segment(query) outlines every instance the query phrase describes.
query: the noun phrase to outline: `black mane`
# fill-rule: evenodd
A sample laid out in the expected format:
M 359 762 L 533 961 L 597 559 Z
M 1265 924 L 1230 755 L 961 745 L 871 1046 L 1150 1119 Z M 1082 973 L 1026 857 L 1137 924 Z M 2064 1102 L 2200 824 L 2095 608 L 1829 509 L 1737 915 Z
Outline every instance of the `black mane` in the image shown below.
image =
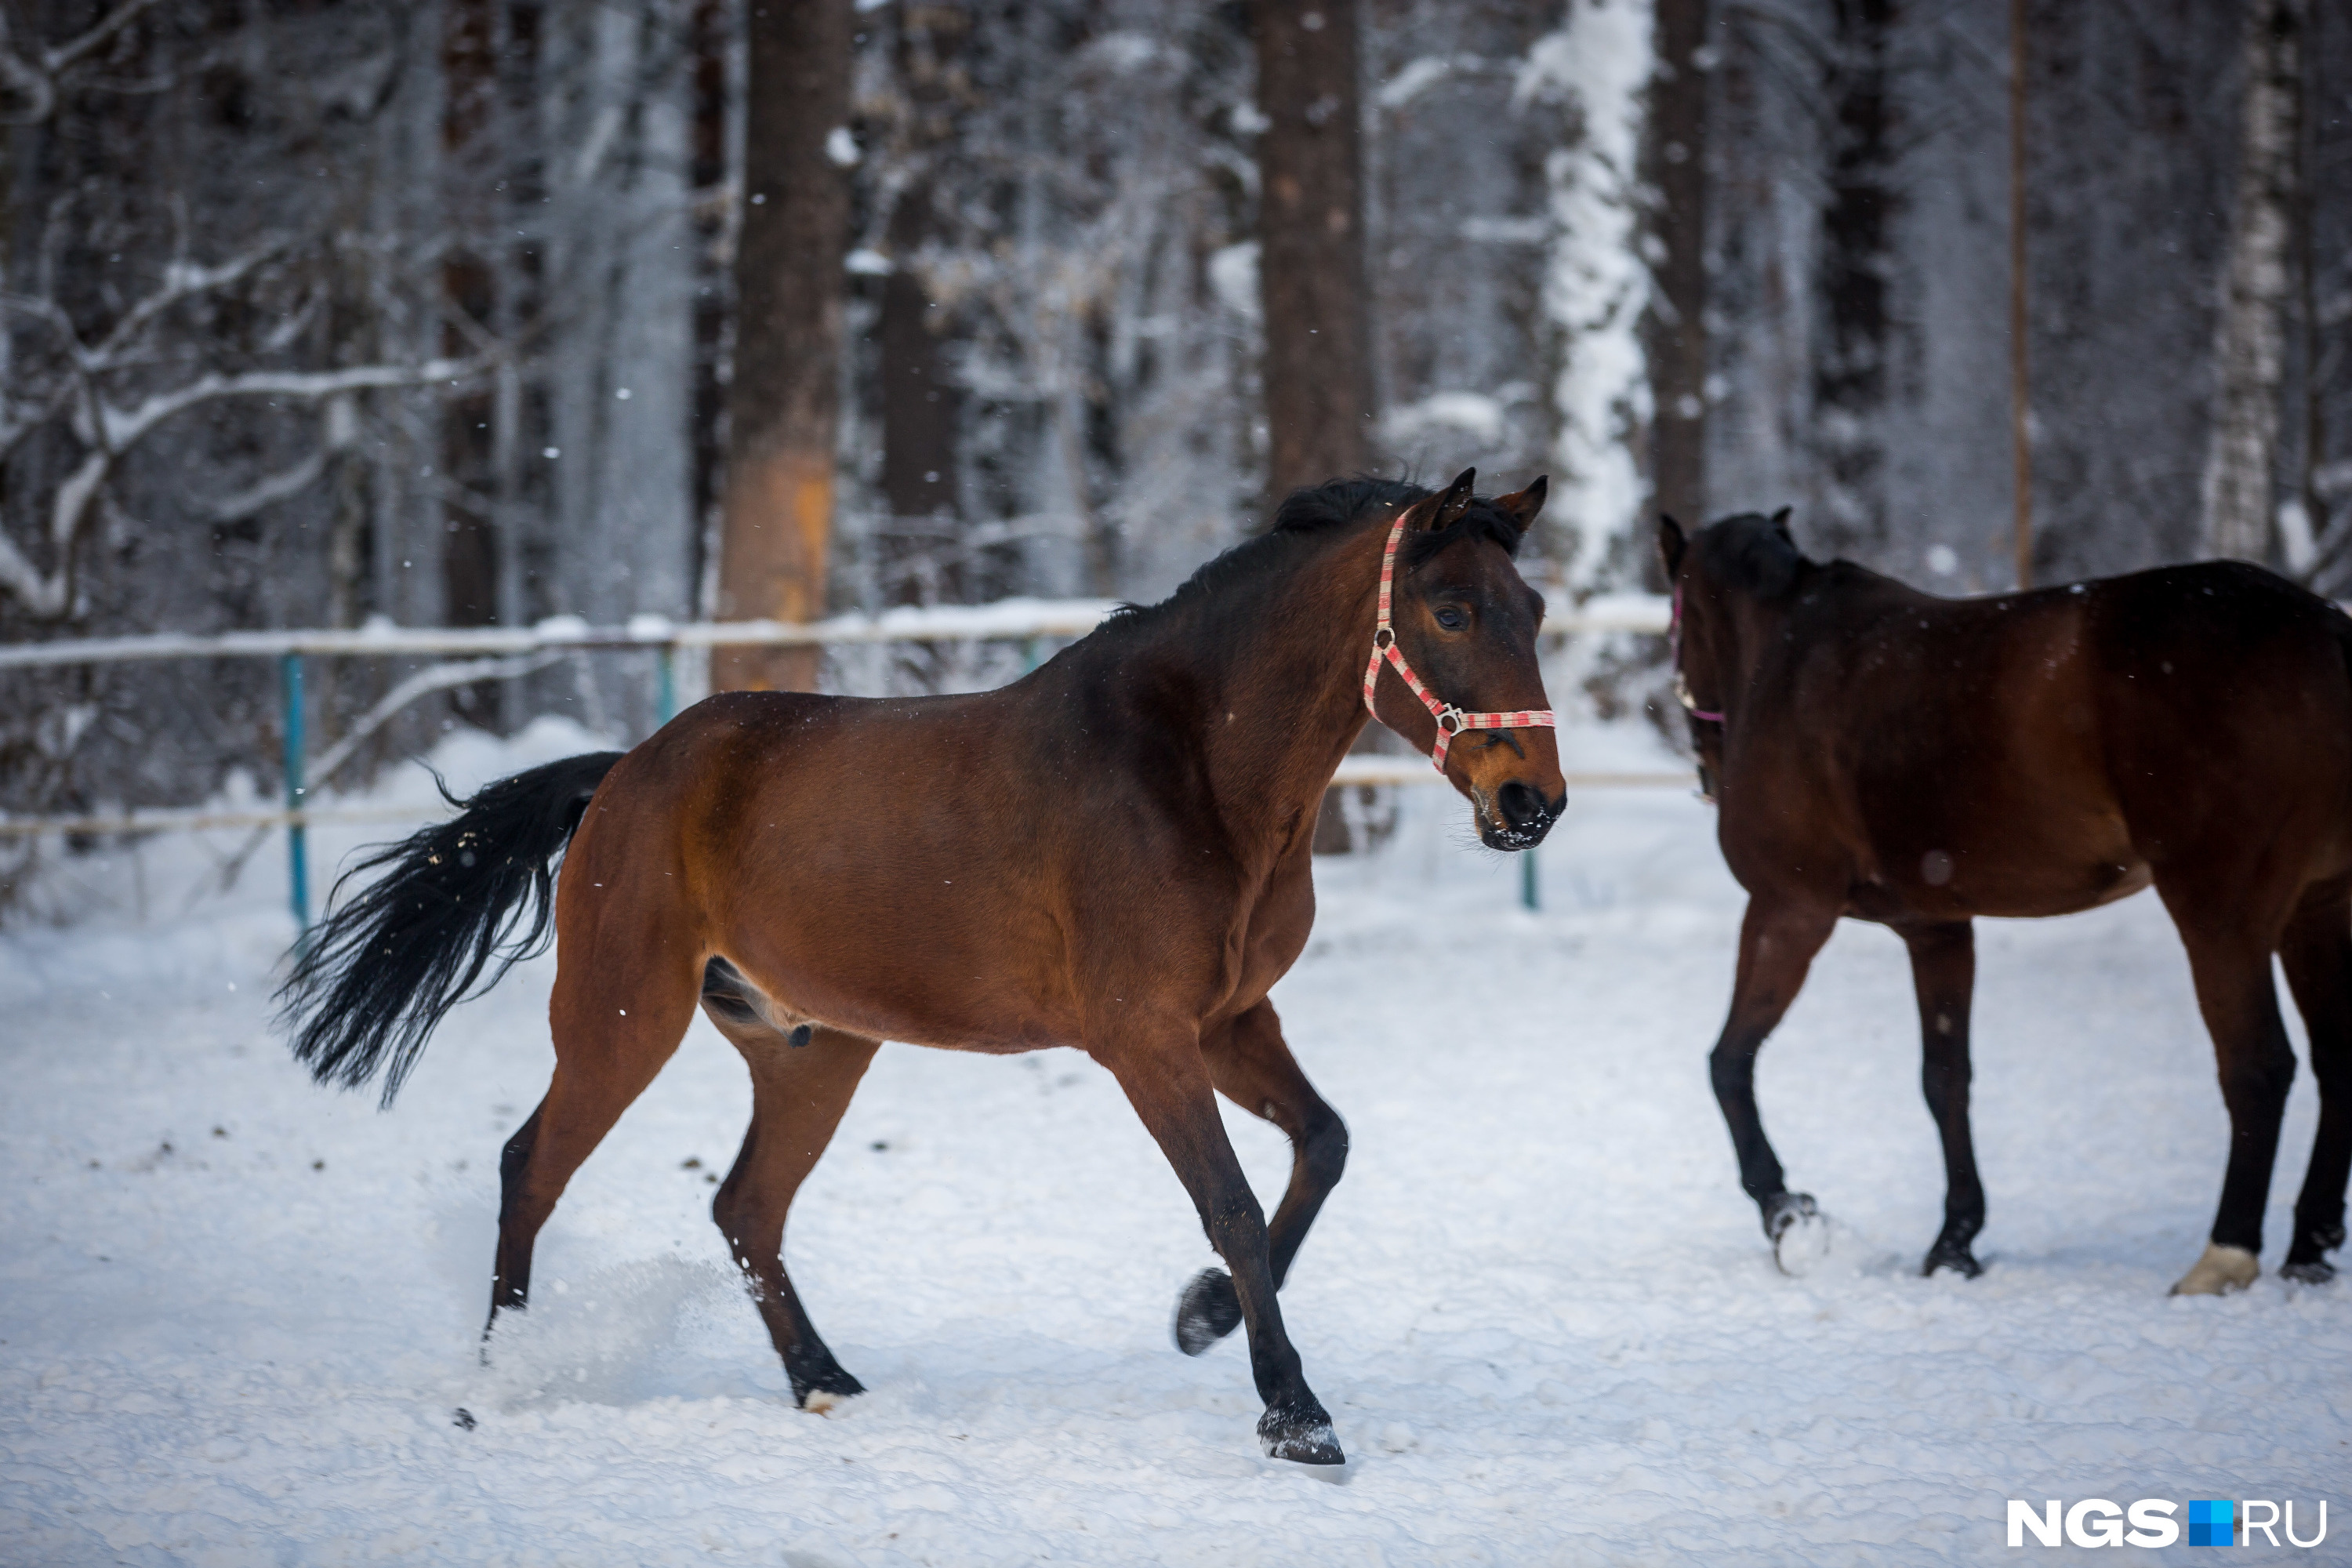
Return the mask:
M 1214 595 L 1294 557 L 1304 543 L 1354 523 L 1376 511 L 1388 515 L 1427 498 L 1433 491 L 1411 481 L 1360 476 L 1330 480 L 1291 492 L 1276 510 L 1272 524 L 1265 532 L 1236 544 L 1206 563 L 1165 599 L 1150 605 L 1121 604 L 1104 623 L 1106 627 L 1141 626 Z M 1479 498 L 1449 529 L 1418 531 L 1406 541 L 1400 560 L 1410 568 L 1465 537 L 1487 536 L 1515 556 L 1521 536 L 1486 498 Z

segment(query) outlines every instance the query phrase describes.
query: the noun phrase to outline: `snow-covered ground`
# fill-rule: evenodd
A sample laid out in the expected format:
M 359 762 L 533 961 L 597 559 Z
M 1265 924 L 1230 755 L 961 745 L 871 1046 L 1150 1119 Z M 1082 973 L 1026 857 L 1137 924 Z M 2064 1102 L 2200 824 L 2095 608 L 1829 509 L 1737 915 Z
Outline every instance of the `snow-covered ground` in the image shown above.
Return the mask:
M 1941 1181 L 1900 944 L 1872 927 L 1842 931 L 1761 1063 L 1764 1112 L 1792 1177 L 1841 1222 L 1834 1252 L 1804 1280 L 1777 1274 L 1737 1180 L 1703 1066 L 1727 991 L 1738 906 L 1702 805 L 1669 790 L 1583 795 L 1541 853 L 1542 912 L 1517 908 L 1517 865 L 1471 847 L 1460 802 L 1421 789 L 1382 854 L 1323 868 L 1316 941 L 1276 995 L 1297 1056 L 1352 1128 L 1353 1157 L 1285 1293 L 1286 1318 L 1352 1461 L 1337 1476 L 1263 1461 L 1239 1337 L 1194 1362 L 1168 1342 L 1176 1290 L 1209 1257 L 1179 1185 L 1106 1075 L 1072 1051 L 1002 1061 L 887 1047 L 802 1198 L 786 1244 L 794 1278 L 836 1353 L 873 1391 L 830 1417 L 799 1413 L 705 1212 L 749 1111 L 743 1068 L 704 1024 L 580 1175 L 540 1245 L 537 1301 L 479 1368 L 500 1144 L 545 1084 L 547 960 L 450 1018 L 394 1111 L 312 1088 L 269 1032 L 267 996 L 287 928 L 274 842 L 227 893 L 199 879 L 237 839 L 172 840 L 70 869 L 72 899 L 112 907 L 76 926 L 0 933 L 0 1563 L 1422 1563 L 1974 1562 L 2003 1554 L 2005 1499 L 2266 1498 L 2332 1502 L 2325 1559 L 2352 1560 L 2352 1291 L 2261 1283 L 2232 1299 L 2168 1300 L 2210 1223 L 2228 1130 L 2178 945 L 2151 898 L 2063 921 L 1981 927 L 1976 1127 L 1991 1205 L 1978 1281 L 1913 1276 L 1940 1217 Z M 441 759 L 462 785 L 584 743 L 547 723 L 510 746 L 453 742 Z M 2264 1262 L 2275 1266 L 2314 1124 L 2308 1076 L 2292 1102 Z M 1640 736 L 1570 731 L 1579 766 L 1659 766 Z M 1287 1167 L 1279 1135 L 1235 1115 L 1234 1140 L 1269 1197 Z M 366 834 L 321 835 L 330 862 Z

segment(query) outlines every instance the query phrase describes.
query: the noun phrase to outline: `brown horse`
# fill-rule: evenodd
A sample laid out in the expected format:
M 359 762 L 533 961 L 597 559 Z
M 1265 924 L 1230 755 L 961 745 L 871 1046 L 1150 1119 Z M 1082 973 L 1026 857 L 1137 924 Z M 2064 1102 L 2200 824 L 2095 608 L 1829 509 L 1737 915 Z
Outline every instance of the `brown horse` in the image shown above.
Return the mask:
M 559 963 L 550 1011 L 556 1063 L 547 1096 L 506 1146 L 492 1315 L 525 1305 L 534 1239 L 573 1173 L 677 1048 L 698 1002 L 749 1063 L 755 1097 L 751 1127 L 712 1207 L 803 1405 L 818 1410 L 862 1390 L 819 1339 L 782 1266 L 784 1218 L 882 1039 L 999 1054 L 1076 1046 L 1109 1069 L 1177 1172 L 1226 1268 L 1197 1277 L 1180 1300 L 1175 1335 L 1189 1354 L 1245 1323 L 1269 1456 L 1338 1464 L 1343 1455 L 1285 1331 L 1275 1293 L 1345 1162 L 1347 1131 L 1294 1061 L 1266 994 L 1303 950 L 1314 912 L 1309 849 L 1319 800 L 1371 706 L 1470 798 L 1480 837 L 1498 849 L 1538 844 L 1566 799 L 1535 652 L 1542 604 L 1512 564 L 1546 487 L 1476 500 L 1466 471 L 1442 495 L 1384 480 L 1338 481 L 1290 498 L 1269 532 L 1216 559 L 1160 605 L 1127 611 L 1013 685 L 989 693 L 915 700 L 735 691 L 701 702 L 634 750 L 556 763 L 483 789 L 457 817 L 375 856 L 391 872 L 326 921 L 287 985 L 297 1054 L 321 1080 L 356 1085 L 384 1070 L 388 1101 L 436 1021 L 485 969 L 545 944 L 551 858 L 566 853 L 551 909 Z M 1230 1146 L 1213 1100 L 1217 1091 L 1283 1129 L 1295 1147 L 1290 1184 L 1269 1227 Z
M 1753 1061 L 1841 915 L 1891 926 L 1908 944 L 1923 1032 L 1925 1097 L 1940 1130 L 1948 1181 L 1945 1224 L 1922 1268 L 1979 1272 L 1969 1248 L 1985 1214 L 1968 1119 L 1973 916 L 2050 916 L 2089 909 L 2155 885 L 2185 944 L 2233 1131 L 2210 1244 L 2174 1292 L 2220 1293 L 2253 1280 L 2281 1119 L 2295 1067 L 2271 976 L 2274 952 L 2306 1023 L 2323 1109 L 2283 1275 L 2312 1282 L 2333 1276 L 2324 1254 L 2342 1245 L 2347 1168 L 2352 1168 L 2352 617 L 2273 574 L 2242 563 L 2183 565 L 2028 593 L 1954 601 L 1934 598 L 1845 562 L 1811 562 L 1793 543 L 1782 514 L 1735 516 L 1686 539 L 1671 518 L 1660 522 L 1660 552 L 1677 602 L 1679 681 L 1730 869 L 1748 893 L 1729 1016 L 1712 1057 L 1713 1080 L 1750 1195 L 1776 1247 L 1819 1222 L 1811 1196 L 1790 1193 L 1757 1115 Z

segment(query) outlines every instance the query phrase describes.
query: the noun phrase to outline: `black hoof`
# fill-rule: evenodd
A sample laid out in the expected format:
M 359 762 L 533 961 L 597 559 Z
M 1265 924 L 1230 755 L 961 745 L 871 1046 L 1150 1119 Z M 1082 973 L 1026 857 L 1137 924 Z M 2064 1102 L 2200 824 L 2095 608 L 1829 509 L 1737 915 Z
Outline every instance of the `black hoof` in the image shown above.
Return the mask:
M 1318 1405 L 1310 1402 L 1307 1405 L 1283 1410 L 1268 1408 L 1256 1427 L 1264 1451 L 1268 1458 L 1303 1464 L 1332 1466 L 1345 1464 L 1345 1456 L 1337 1441 L 1328 1415 Z
M 822 1413 L 847 1399 L 864 1394 L 866 1390 L 860 1382 L 828 1359 L 824 1365 L 803 1372 L 787 1368 L 796 1404 L 803 1409 Z
M 1242 1316 L 1235 1289 L 1230 1276 L 1222 1269 L 1209 1268 L 1197 1275 L 1181 1293 L 1173 1325 L 1173 1335 L 1177 1347 L 1187 1355 L 1197 1357 L 1240 1325 Z
M 1974 1279 L 1981 1274 L 1983 1267 L 1974 1258 L 1968 1242 L 1951 1242 L 1939 1239 L 1927 1254 L 1921 1269 L 1921 1278 L 1931 1278 L 1941 1268 L 1950 1268 L 1964 1278 Z
M 2279 1269 L 2280 1278 L 2308 1285 L 2326 1284 L 2333 1279 L 2336 1273 L 2336 1268 L 2323 1258 L 2315 1258 L 2305 1261 L 2289 1261 Z

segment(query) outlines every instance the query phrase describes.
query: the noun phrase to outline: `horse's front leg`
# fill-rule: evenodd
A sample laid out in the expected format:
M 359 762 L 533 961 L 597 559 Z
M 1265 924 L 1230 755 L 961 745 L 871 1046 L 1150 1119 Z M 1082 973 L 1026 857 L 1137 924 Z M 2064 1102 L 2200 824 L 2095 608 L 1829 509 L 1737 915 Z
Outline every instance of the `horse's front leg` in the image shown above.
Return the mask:
M 1202 1051 L 1217 1089 L 1236 1105 L 1280 1127 L 1291 1139 L 1294 1159 L 1289 1184 L 1269 1226 L 1268 1251 L 1273 1280 L 1278 1290 L 1316 1215 L 1345 1169 L 1349 1139 L 1343 1121 L 1307 1080 L 1283 1038 L 1279 1020 L 1270 1003 L 1263 1002 L 1202 1038 Z M 1197 1276 L 1181 1296 L 1173 1328 L 1177 1344 L 1186 1354 L 1200 1355 L 1240 1324 L 1241 1313 L 1232 1278 L 1223 1269 L 1208 1268 Z
M 1787 1191 L 1783 1171 L 1763 1131 L 1752 1088 L 1756 1055 L 1801 988 L 1812 959 L 1835 926 L 1836 911 L 1765 895 L 1752 896 L 1744 918 L 1731 1008 L 1710 1059 L 1712 1083 L 1736 1149 L 1743 1189 L 1759 1205 L 1763 1226 L 1783 1270 L 1797 1272 L 1800 1266 L 1794 1251 L 1783 1249 L 1792 1231 L 1818 1233 L 1818 1207 L 1810 1194 Z
M 1129 1031 L 1117 1044 L 1093 1052 L 1114 1075 L 1187 1189 L 1212 1244 L 1231 1274 L 1248 1339 L 1255 1384 L 1265 1406 L 1257 1432 L 1268 1457 L 1311 1464 L 1335 1465 L 1345 1461 L 1326 1411 L 1306 1383 L 1298 1354 L 1287 1337 L 1278 1306 L 1263 1211 L 1230 1144 L 1215 1104 L 1212 1080 L 1193 1026 Z
M 1926 1100 L 1938 1127 L 1947 1170 L 1948 1186 L 1944 1226 L 1922 1266 L 1923 1278 L 1948 1267 L 1970 1279 L 1982 1272 L 1969 1247 L 1985 1219 L 1985 1198 L 1974 1156 L 1969 1116 L 1970 1065 L 1969 1024 L 1974 973 L 1972 923 L 1963 921 L 1905 929 L 1902 932 L 1910 952 L 1923 1036 L 1922 1084 Z

